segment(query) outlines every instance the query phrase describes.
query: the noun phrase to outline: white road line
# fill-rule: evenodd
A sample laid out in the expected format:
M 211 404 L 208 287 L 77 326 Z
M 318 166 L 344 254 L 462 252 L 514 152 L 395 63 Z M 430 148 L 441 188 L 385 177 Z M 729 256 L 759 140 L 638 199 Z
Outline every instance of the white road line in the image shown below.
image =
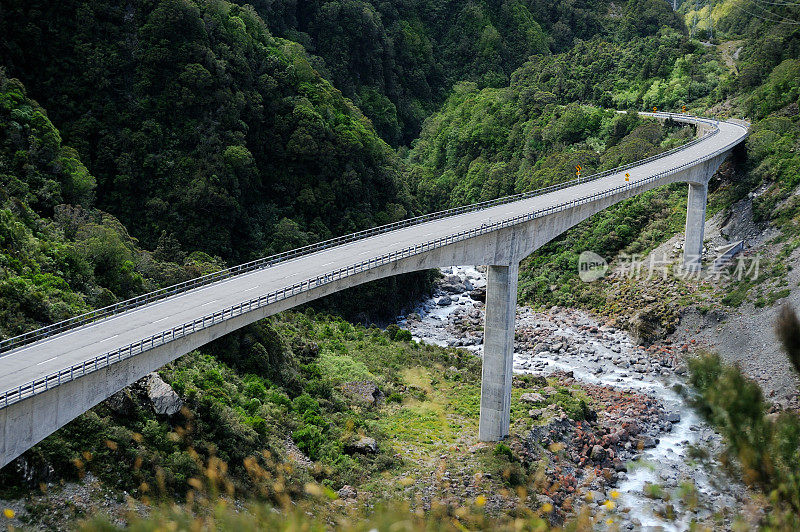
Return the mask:
M 253 287 L 252 287 L 248 289 L 241 291 L 244 292 L 248 292 L 256 289 L 260 287 L 260 285 L 258 285 Z
M 47 360 L 40 362 L 36 364 L 37 366 L 40 365 L 44 364 L 50 361 L 54 360 L 58 358 L 58 356 L 55 356 Z
M 158 320 L 153 321 L 152 323 L 158 323 L 165 320 L 169 319 L 172 316 L 167 316 Z
M 202 307 L 203 307 L 214 303 L 220 300 L 214 300 L 207 302 L 199 306 Z

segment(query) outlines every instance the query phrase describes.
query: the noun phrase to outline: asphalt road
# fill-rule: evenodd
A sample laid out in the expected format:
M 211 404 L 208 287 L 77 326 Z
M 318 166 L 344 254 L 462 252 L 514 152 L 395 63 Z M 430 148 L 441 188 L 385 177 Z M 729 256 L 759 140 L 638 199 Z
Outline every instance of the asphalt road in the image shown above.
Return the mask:
M 314 253 L 261 270 L 237 276 L 147 305 L 52 337 L 7 353 L 0 357 L 0 392 L 14 389 L 33 380 L 201 317 L 211 313 L 334 270 L 416 244 L 427 242 L 472 228 L 478 228 L 488 220 L 496 222 L 624 185 L 624 171 L 597 180 L 511 203 L 441 219 L 393 231 Z M 718 134 L 676 153 L 627 170 L 632 183 L 736 144 L 747 134 L 742 126 L 721 122 Z

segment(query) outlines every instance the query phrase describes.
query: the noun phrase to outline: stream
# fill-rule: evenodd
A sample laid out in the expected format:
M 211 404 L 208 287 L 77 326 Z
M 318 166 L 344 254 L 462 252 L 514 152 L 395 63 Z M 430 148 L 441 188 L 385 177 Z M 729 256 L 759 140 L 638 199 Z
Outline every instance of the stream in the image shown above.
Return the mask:
M 638 420 L 646 429 L 649 440 L 643 449 L 632 449 L 633 459 L 597 497 L 607 501 L 613 489 L 617 493 L 613 524 L 620 529 L 669 530 L 688 530 L 692 521 L 715 524 L 730 529 L 734 515 L 746 504 L 749 495 L 743 485 L 730 479 L 712 458 L 700 459 L 691 451 L 700 449 L 713 458 L 722 447 L 721 437 L 703 421 L 676 390 L 685 380 L 685 370 L 677 358 L 663 355 L 655 356 L 636 345 L 626 332 L 602 324 L 586 313 L 569 309 L 552 309 L 548 312 L 537 312 L 521 305 L 517 310 L 514 372 L 547 376 L 554 372 L 571 372 L 577 384 L 598 386 L 646 395 L 657 402 L 663 414 Z M 422 303 L 412 313 L 400 319 L 400 325 L 410 331 L 416 340 L 442 346 L 461 347 L 482 356 L 483 304 L 470 298 L 470 292 L 486 288 L 486 278 L 484 272 L 472 267 L 454 267 L 441 270 L 445 276 L 433 298 Z M 654 488 L 669 493 L 670 497 L 653 497 Z

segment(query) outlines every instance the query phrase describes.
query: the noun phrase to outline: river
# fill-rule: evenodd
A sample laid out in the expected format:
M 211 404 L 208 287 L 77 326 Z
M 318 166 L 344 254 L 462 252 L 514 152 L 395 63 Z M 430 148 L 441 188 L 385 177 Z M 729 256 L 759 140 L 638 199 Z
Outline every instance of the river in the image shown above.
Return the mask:
M 617 494 L 613 525 L 622 529 L 667 530 L 686 530 L 694 520 L 730 528 L 734 515 L 747 503 L 748 494 L 744 486 L 728 477 L 712 457 L 721 449 L 721 438 L 700 418 L 678 391 L 685 382 L 683 364 L 669 357 L 654 357 L 634 343 L 626 332 L 605 325 L 586 313 L 569 309 L 552 309 L 547 312 L 537 312 L 521 305 L 517 310 L 517 339 L 514 356 L 514 373 L 531 373 L 546 376 L 558 370 L 572 373 L 577 382 L 644 394 L 656 400 L 666 415 L 651 422 L 654 446 L 643 449 L 601 496 L 607 501 L 612 490 Z M 436 297 L 423 302 L 399 323 L 419 341 L 467 349 L 482 356 L 483 304 L 470 298 L 469 291 L 486 287 L 485 274 L 472 266 L 443 269 L 445 277 Z M 655 490 L 669 493 L 669 497 L 654 497 Z M 519 341 L 520 336 L 534 338 L 529 344 Z

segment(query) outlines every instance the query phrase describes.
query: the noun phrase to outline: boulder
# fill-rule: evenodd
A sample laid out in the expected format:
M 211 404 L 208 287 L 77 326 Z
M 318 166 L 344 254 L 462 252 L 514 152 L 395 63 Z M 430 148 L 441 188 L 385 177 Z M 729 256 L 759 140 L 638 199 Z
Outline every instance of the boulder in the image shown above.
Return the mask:
M 485 303 L 486 299 L 486 288 L 477 288 L 469 292 L 470 298 L 481 303 Z
M 339 490 L 338 490 L 337 494 L 340 499 L 355 499 L 357 496 L 357 490 L 353 487 L 349 485 L 345 485 Z
M 540 419 L 545 411 L 542 409 L 530 409 L 528 412 L 529 416 L 533 419 Z
M 142 386 L 147 398 L 154 410 L 156 414 L 171 416 L 179 412 L 183 405 L 183 402 L 176 392 L 165 382 L 160 377 L 157 373 L 154 372 L 149 374 L 142 379 Z
M 520 396 L 520 400 L 524 402 L 535 403 L 539 403 L 544 401 L 545 397 L 538 393 L 525 393 Z
M 362 454 L 373 454 L 377 453 L 378 449 L 376 440 L 373 438 L 365 436 L 360 436 L 359 439 L 345 445 L 345 452 L 349 454 L 361 453 Z
M 593 460 L 598 462 L 603 460 L 604 456 L 605 456 L 605 452 L 602 446 L 597 444 L 592 447 L 590 456 Z
M 638 441 L 638 447 L 646 449 L 653 448 L 658 444 L 658 439 L 652 437 L 648 435 L 643 435 L 645 436 L 640 437 Z
M 457 294 L 462 293 L 468 290 L 465 285 L 457 275 L 449 275 L 444 278 L 444 280 L 440 283 L 439 288 L 443 291 L 452 294 Z
M 442 306 L 446 306 L 451 304 L 452 300 L 450 296 L 446 295 L 445 295 L 441 297 L 436 301 L 437 305 Z
M 382 391 L 378 388 L 376 384 L 370 381 L 355 381 L 346 383 L 342 387 L 342 391 L 347 395 L 358 401 L 360 401 L 372 405 L 379 403 L 384 397 Z
M 115 413 L 125 416 L 132 414 L 135 408 L 136 403 L 132 394 L 130 388 L 125 388 L 114 394 L 105 401 L 106 406 Z

